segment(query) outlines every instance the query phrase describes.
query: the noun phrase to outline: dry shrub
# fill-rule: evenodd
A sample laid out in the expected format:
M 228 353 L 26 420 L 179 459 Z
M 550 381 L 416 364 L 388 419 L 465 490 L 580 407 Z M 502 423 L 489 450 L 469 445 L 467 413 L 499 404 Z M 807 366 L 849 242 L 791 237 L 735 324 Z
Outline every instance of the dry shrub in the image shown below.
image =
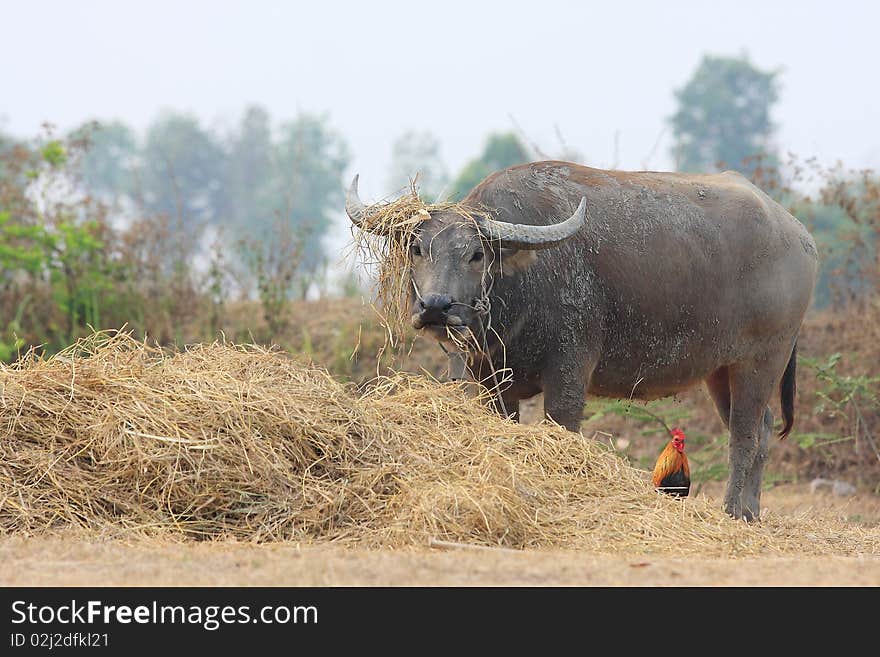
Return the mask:
M 795 446 L 800 441 L 797 434 L 830 436 L 829 442 L 810 449 L 785 449 L 785 455 L 792 468 L 803 477 L 840 477 L 875 492 L 880 492 L 880 406 L 877 402 L 880 388 L 877 384 L 878 368 L 880 361 L 880 298 L 874 296 L 835 310 L 827 309 L 814 313 L 806 319 L 800 333 L 798 349 L 801 359 L 798 368 L 797 415 L 794 439 Z M 833 353 L 842 356 L 834 370 L 840 386 L 820 379 L 812 362 L 827 363 Z M 874 382 L 860 389 L 852 383 L 869 378 Z M 828 402 L 827 397 L 840 402 L 840 408 Z
M 433 337 L 420 335 L 411 327 L 397 346 L 390 348 L 387 343 L 387 333 L 371 303 L 365 299 L 343 298 L 327 298 L 315 300 L 291 300 L 289 329 L 274 341 L 280 348 L 309 360 L 328 370 L 338 380 L 365 384 L 378 375 L 389 375 L 397 371 L 427 374 L 438 378 L 444 376 L 448 363 L 447 358 Z M 224 335 L 233 342 L 259 342 L 255 336 L 264 335 L 267 330 L 258 302 L 240 301 L 227 305 L 225 312 L 226 319 Z
M 768 552 L 875 554 L 880 550 L 880 533 L 830 521 L 771 517 L 757 526 L 732 521 L 719 510 L 717 501 L 700 498 L 679 501 L 653 491 L 644 472 L 630 467 L 599 442 L 551 425 L 518 425 L 489 412 L 473 384 L 441 384 L 423 377 L 382 377 L 366 393 L 339 383 L 323 370 L 260 347 L 213 344 L 173 353 L 153 349 L 124 334 L 98 334 L 45 361 L 32 356 L 0 371 L 0 527 L 4 533 L 38 533 L 73 528 L 109 536 L 323 542 L 340 540 L 370 546 L 424 545 L 432 539 L 511 548 L 576 548 L 598 553 L 650 553 L 742 555 Z

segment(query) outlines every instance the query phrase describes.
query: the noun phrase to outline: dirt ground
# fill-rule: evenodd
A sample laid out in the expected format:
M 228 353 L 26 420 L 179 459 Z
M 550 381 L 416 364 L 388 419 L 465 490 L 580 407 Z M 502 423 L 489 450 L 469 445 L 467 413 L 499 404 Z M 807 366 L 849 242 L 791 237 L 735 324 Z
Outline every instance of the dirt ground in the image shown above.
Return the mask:
M 401 550 L 376 550 L 331 546 L 301 546 L 294 544 L 255 545 L 231 543 L 175 543 L 81 540 L 55 536 L 31 538 L 10 536 L 0 538 L 0 585 L 5 586 L 844 586 L 867 587 L 880 586 L 880 554 L 849 557 L 774 555 L 736 559 L 648 557 L 641 555 L 598 556 L 570 551 L 524 551 L 425 547 Z M 842 519 L 871 531 L 880 529 L 880 497 L 866 492 L 842 498 L 825 492 L 810 493 L 809 484 L 791 484 L 770 489 L 763 498 L 766 511 L 777 514 L 796 514 L 808 511 Z

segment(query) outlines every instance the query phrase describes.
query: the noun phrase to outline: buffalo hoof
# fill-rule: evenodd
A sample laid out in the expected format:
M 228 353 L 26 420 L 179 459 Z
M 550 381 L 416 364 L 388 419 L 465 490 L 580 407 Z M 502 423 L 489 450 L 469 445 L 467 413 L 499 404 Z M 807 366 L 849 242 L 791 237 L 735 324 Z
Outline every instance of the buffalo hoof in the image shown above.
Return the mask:
M 748 522 L 756 522 L 760 521 L 760 512 L 753 512 L 749 507 L 743 508 L 742 519 Z
M 760 521 L 760 501 L 753 496 L 745 496 L 746 498 L 742 508 L 743 519 L 749 522 L 756 522 Z
M 735 498 L 725 498 L 724 511 L 734 519 L 739 520 L 743 519 L 743 513 L 742 504 L 740 496 L 736 496 Z
M 758 507 L 754 510 L 748 506 L 742 504 L 741 498 L 737 498 L 732 500 L 725 498 L 724 511 L 735 520 L 744 520 L 747 522 L 756 522 L 760 521 L 760 511 Z

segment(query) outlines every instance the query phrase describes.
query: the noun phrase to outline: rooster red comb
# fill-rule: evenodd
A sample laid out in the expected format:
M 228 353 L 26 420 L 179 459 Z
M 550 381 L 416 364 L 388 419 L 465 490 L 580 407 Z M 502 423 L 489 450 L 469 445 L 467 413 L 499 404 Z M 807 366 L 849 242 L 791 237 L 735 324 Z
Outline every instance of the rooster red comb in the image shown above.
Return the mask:
M 671 432 L 671 435 L 673 439 L 677 438 L 682 440 L 683 442 L 686 438 L 685 434 L 682 430 L 678 428 L 674 428 Z

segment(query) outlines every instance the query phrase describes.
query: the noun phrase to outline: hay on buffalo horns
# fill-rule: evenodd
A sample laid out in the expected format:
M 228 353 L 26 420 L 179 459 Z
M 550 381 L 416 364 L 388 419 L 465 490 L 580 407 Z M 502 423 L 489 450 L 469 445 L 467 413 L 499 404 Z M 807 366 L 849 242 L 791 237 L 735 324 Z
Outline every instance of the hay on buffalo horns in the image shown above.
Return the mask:
M 409 192 L 391 201 L 372 205 L 368 214 L 362 221 L 361 228 L 355 231 L 354 247 L 363 265 L 376 272 L 374 291 L 375 308 L 382 324 L 386 328 L 389 345 L 395 346 L 404 340 L 410 326 L 409 294 L 411 285 L 412 245 L 421 222 L 429 218 L 432 211 L 447 211 L 459 215 L 463 222 L 475 223 L 478 216 L 488 216 L 485 210 L 472 208 L 461 203 L 443 202 L 428 204 L 420 198 L 413 180 Z

